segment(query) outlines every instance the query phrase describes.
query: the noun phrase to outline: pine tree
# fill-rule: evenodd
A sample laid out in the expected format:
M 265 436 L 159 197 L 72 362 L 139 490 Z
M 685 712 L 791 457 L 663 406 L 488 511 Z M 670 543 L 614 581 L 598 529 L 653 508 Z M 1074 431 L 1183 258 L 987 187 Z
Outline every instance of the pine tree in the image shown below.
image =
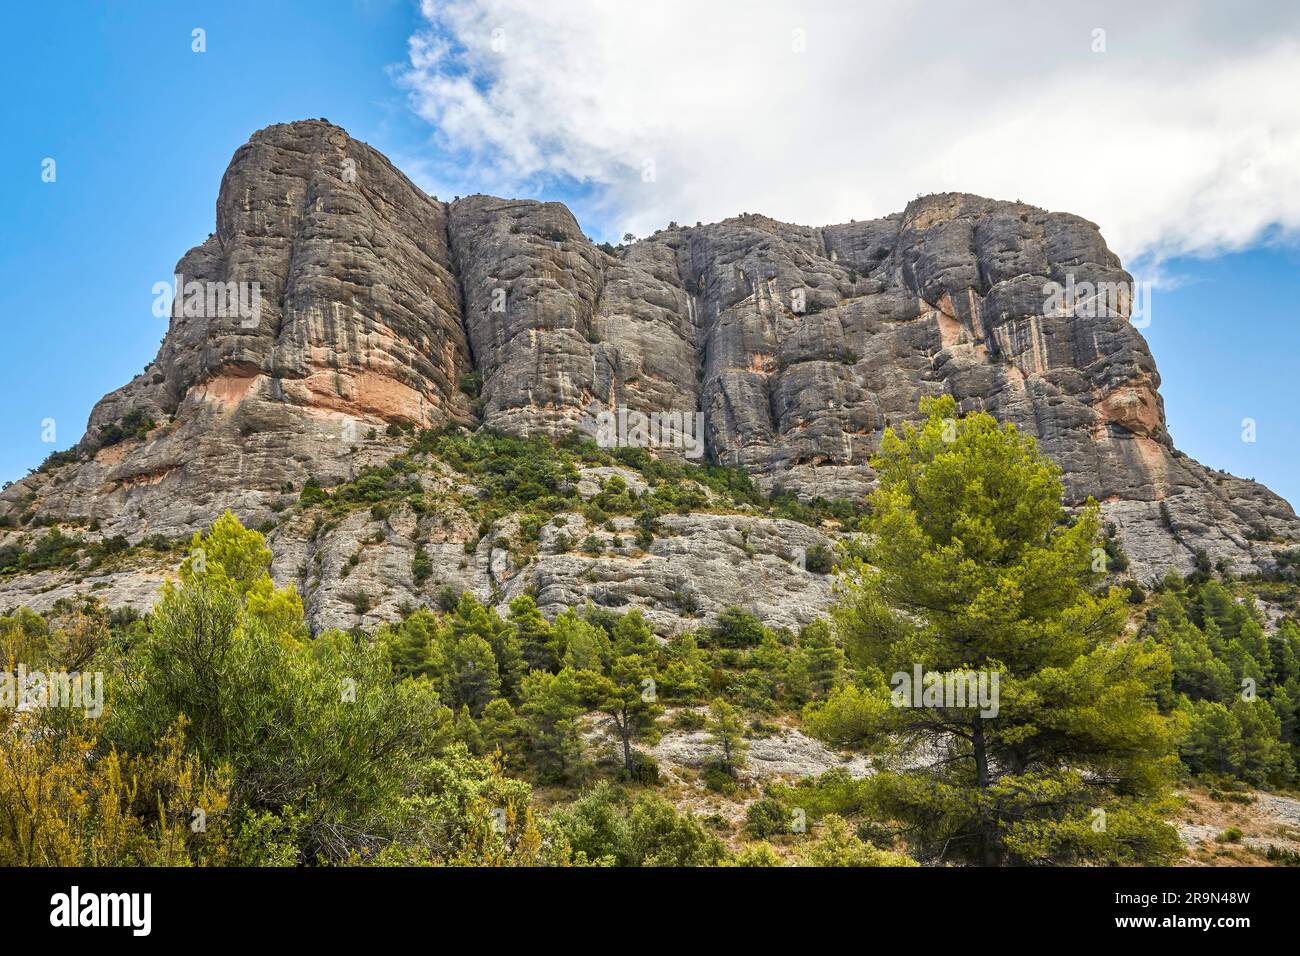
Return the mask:
M 601 672 L 607 667 L 610 657 L 611 645 L 609 636 L 604 629 L 592 623 L 570 607 L 556 617 L 552 631 L 552 651 L 561 665 L 575 671 L 586 670 Z
M 1192 772 L 1225 775 L 1233 775 L 1242 761 L 1242 734 L 1240 724 L 1229 708 L 1215 701 L 1197 700 L 1189 704 L 1190 723 L 1184 746 L 1184 758 Z
M 633 742 L 652 727 L 655 720 L 664 710 L 658 696 L 657 647 L 652 633 L 639 611 L 633 610 L 614 623 L 610 662 L 604 673 L 586 669 L 579 672 L 584 698 L 590 705 L 609 716 L 619 737 L 623 770 L 630 775 L 635 769 Z
M 527 723 L 528 759 L 543 778 L 570 782 L 581 771 L 582 755 L 578 721 L 585 709 L 582 698 L 582 689 L 574 671 L 565 667 L 557 674 L 539 670 L 532 671 L 523 679 L 521 712 Z
M 718 697 L 712 702 L 706 728 L 714 745 L 721 751 L 720 768 L 733 776 L 737 769 L 744 765 L 748 746 L 743 736 L 744 724 L 742 716 L 735 706 Z
M 551 626 L 539 610 L 532 596 L 522 595 L 510 601 L 508 619 L 514 630 L 527 669 L 555 670 L 557 662 L 550 646 L 552 639 Z
M 485 607 L 469 593 L 464 593 L 454 613 L 448 615 L 444 621 L 444 639 L 449 646 L 462 648 L 462 655 L 478 655 L 478 647 L 471 638 L 479 639 L 488 647 L 497 681 L 485 697 L 479 696 L 470 704 L 476 715 L 490 699 L 498 694 L 516 698 L 526 666 L 513 629 L 508 622 L 502 620 L 495 609 Z M 490 678 L 484 675 L 482 679 L 490 683 Z
M 787 692 L 795 701 L 802 702 L 824 697 L 841 683 L 844 669 L 844 656 L 828 623 L 824 620 L 817 620 L 803 629 L 799 637 L 789 668 Z
M 1092 860 L 1109 863 L 1169 860 L 1179 852 L 1177 835 L 1162 819 L 1170 792 L 1177 722 L 1157 711 L 1157 693 L 1168 684 L 1171 666 L 1165 650 L 1122 638 L 1125 615 L 1122 592 L 1094 593 L 1101 576 L 1091 570 L 1102 535 L 1097 507 L 1091 503 L 1071 520 L 1063 513 L 1060 471 L 1039 454 L 1032 439 L 982 413 L 958 420 L 953 399 L 923 400 L 924 421 L 899 435 L 887 430 L 874 465 L 878 476 L 867 542 L 844 561 L 835 623 L 860 681 L 806 712 L 808 727 L 837 743 L 895 748 L 932 757 L 933 766 L 885 771 L 871 781 L 877 811 L 901 824 L 919 857 L 949 861 L 960 858 L 985 865 Z M 957 679 L 983 681 L 984 699 L 973 701 L 954 694 Z M 920 701 L 904 691 L 919 667 L 926 692 Z M 948 679 L 949 694 L 934 693 L 936 677 Z

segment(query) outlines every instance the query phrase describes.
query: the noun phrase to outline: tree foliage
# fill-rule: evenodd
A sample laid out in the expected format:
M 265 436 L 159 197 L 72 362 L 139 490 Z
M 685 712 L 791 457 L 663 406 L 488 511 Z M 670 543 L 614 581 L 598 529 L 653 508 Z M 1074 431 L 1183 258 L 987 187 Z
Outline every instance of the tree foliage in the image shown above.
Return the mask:
M 1092 861 L 1108 863 L 1169 860 L 1178 850 L 1177 836 L 1161 818 L 1170 791 L 1179 721 L 1158 711 L 1157 694 L 1170 683 L 1170 656 L 1151 642 L 1124 639 L 1125 609 L 1120 591 L 1098 592 L 1091 556 L 1102 535 L 1096 506 L 1091 503 L 1073 518 L 1062 512 L 1059 470 L 1039 454 L 1032 439 L 982 413 L 959 419 L 951 397 L 922 402 L 923 422 L 886 433 L 874 465 L 878 475 L 867 544 L 844 554 L 835 623 L 857 672 L 857 683 L 808 708 L 807 725 L 834 742 L 868 744 L 922 757 L 925 766 L 881 772 L 872 784 L 878 814 L 897 821 L 920 857 L 987 864 Z M 998 688 L 995 708 L 941 695 L 913 707 L 914 698 L 893 694 L 919 670 L 925 679 L 971 674 Z

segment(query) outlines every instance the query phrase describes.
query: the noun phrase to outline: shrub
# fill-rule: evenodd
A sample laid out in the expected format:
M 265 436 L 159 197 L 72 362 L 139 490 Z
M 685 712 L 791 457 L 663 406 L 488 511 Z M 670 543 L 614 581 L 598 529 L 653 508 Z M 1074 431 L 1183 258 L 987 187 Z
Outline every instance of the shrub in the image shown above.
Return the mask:
M 100 427 L 96 437 L 96 450 L 101 449 L 129 439 L 143 439 L 156 425 L 153 419 L 140 409 L 133 409 L 119 420 Z
M 323 503 L 329 500 L 329 495 L 323 489 L 319 483 L 315 478 L 308 478 L 305 482 L 299 498 L 301 504 L 306 507 L 316 504 Z
M 76 460 L 76 449 L 72 448 L 64 451 L 56 451 L 47 456 L 41 464 L 36 470 L 39 473 L 46 473 Z
M 644 793 L 636 799 L 628 818 L 631 848 L 634 856 L 642 866 L 673 866 L 678 867 L 715 865 L 725 857 L 725 848 L 719 839 L 709 834 L 691 813 L 679 814 L 668 801 L 652 793 Z
M 719 763 L 708 765 L 704 770 L 701 779 L 708 790 L 730 797 L 738 793 L 739 789 L 739 784 L 734 771 Z
M 438 591 L 436 599 L 437 604 L 440 609 L 445 612 L 451 612 L 455 610 L 461 601 L 462 594 L 453 587 L 449 585 L 444 585 Z
M 1116 573 L 1121 573 L 1127 570 L 1129 566 L 1129 559 L 1118 539 L 1113 534 L 1103 539 L 1103 548 L 1107 557 L 1106 567 L 1109 572 Z
M 186 721 L 178 717 L 170 729 L 150 747 L 150 754 L 122 754 L 115 750 L 95 756 L 95 738 L 79 725 L 57 734 L 51 726 L 7 731 L 6 758 L 0 762 L 0 866 L 156 866 L 209 865 L 244 861 L 232 858 L 226 812 L 229 806 L 231 781 L 229 771 L 208 772 L 193 753 L 186 753 Z M 196 811 L 202 811 L 209 824 L 202 833 L 188 825 Z
M 622 777 L 628 781 L 647 786 L 657 786 L 660 781 L 659 767 L 656 761 L 648 755 L 636 752 L 633 757 L 633 768 L 629 771 L 620 771 Z
M 805 567 L 807 571 L 817 574 L 829 574 L 834 568 L 834 556 L 830 548 L 823 544 L 818 543 L 807 550 L 805 558 Z
M 1128 593 L 1127 600 L 1130 604 L 1139 605 L 1143 603 L 1146 599 L 1147 595 L 1146 591 L 1138 581 L 1130 579 L 1124 583 Z
M 1293 850 L 1278 847 L 1270 843 L 1266 849 L 1264 854 L 1266 859 L 1277 864 L 1290 867 L 1300 866 L 1300 852 Z
M 915 861 L 902 854 L 878 849 L 863 841 L 850 831 L 844 819 L 836 815 L 830 815 L 825 820 L 819 838 L 810 844 L 801 856 L 800 861 L 802 865 L 816 867 L 909 867 L 918 865 Z
M 733 648 L 754 647 L 761 643 L 767 630 L 755 615 L 736 607 L 730 607 L 723 611 L 712 631 L 712 637 L 719 646 Z
M 843 768 L 832 768 L 816 778 L 802 778 L 792 785 L 778 784 L 769 789 L 769 794 L 786 807 L 797 807 L 803 810 L 810 821 L 818 821 L 828 814 L 835 814 L 845 817 L 853 817 L 863 812 L 867 806 L 869 785 L 866 781 L 853 779 Z
M 726 866 L 752 868 L 759 867 L 763 868 L 784 866 L 785 862 L 769 843 L 761 842 L 745 846 L 736 854 L 721 864 Z
M 755 837 L 762 838 L 789 832 L 789 813 L 779 801 L 769 796 L 765 796 L 748 807 L 746 815 L 745 832 Z
M 482 377 L 480 373 L 476 372 L 467 372 L 460 376 L 458 384 L 460 391 L 467 395 L 473 399 L 477 399 L 480 397 L 482 382 Z
M 705 714 L 688 708 L 683 708 L 675 713 L 673 717 L 673 726 L 677 729 L 685 731 L 695 731 L 703 729 L 707 723 L 707 718 Z
M 412 576 L 416 585 L 422 585 L 431 575 L 433 571 L 433 562 L 423 544 L 416 546 L 412 562 Z

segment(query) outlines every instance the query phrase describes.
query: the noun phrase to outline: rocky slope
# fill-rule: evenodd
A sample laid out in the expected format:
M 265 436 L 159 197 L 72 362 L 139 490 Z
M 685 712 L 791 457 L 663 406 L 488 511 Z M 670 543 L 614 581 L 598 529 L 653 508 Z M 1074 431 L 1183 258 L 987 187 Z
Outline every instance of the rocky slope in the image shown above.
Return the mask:
M 508 524 L 478 536 L 470 523 L 398 512 L 379 520 L 361 512 L 320 535 L 290 508 L 309 478 L 329 487 L 403 451 L 405 438 L 389 425 L 489 427 L 521 435 L 589 430 L 601 409 L 702 413 L 708 460 L 746 468 L 764 489 L 791 489 L 803 498 L 861 497 L 873 484 L 869 460 L 886 426 L 914 417 L 919 397 L 951 392 L 964 410 L 984 409 L 1034 435 L 1063 469 L 1070 501 L 1100 500 L 1142 579 L 1191 566 L 1197 548 L 1239 570 L 1268 566 L 1279 542 L 1300 537 L 1292 507 L 1262 486 L 1205 468 L 1177 451 L 1166 428 L 1155 361 L 1124 310 L 1058 308 L 1047 301 L 1044 285 L 1131 282 L 1093 224 L 1075 216 L 961 194 L 923 196 L 887 218 L 812 229 L 747 214 L 716 224 L 668 228 L 609 253 L 590 243 L 564 205 L 477 196 L 446 203 L 425 195 L 379 153 L 322 120 L 267 127 L 236 152 L 220 186 L 216 231 L 176 265 L 185 283 L 258 283 L 260 307 L 255 318 L 176 304 L 160 353 L 141 375 L 97 404 L 76 452 L 0 492 L 0 544 L 28 542 L 39 525 L 80 521 L 87 537 L 178 538 L 230 508 L 252 527 L 272 523 L 278 577 L 299 582 L 316 625 L 373 621 L 430 598 L 409 572 L 416 540 L 427 540 L 436 580 L 503 601 L 526 586 L 551 608 L 589 598 L 642 605 L 666 631 L 682 622 L 675 581 L 693 581 L 706 614 L 731 602 L 754 606 L 775 623 L 800 624 L 827 604 L 829 584 L 790 562 L 820 531 L 755 515 L 688 514 L 646 553 L 630 547 L 592 562 L 542 546 L 525 567 L 513 567 L 494 542 L 511 534 Z M 0 581 L 0 606 L 44 603 L 94 586 L 72 572 Z M 139 603 L 158 576 L 156 568 L 98 584 L 101 598 Z M 361 549 L 349 587 L 373 593 L 373 607 L 354 613 L 337 571 Z M 433 467 L 427 481 L 457 484 Z

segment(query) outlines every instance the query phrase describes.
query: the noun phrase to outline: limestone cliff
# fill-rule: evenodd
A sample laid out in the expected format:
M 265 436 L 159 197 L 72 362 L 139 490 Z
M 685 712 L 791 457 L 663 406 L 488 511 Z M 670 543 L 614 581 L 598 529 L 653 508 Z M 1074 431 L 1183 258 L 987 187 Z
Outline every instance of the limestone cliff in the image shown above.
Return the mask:
M 869 460 L 885 428 L 914 416 L 920 396 L 952 393 L 963 410 L 984 409 L 1030 433 L 1063 469 L 1070 502 L 1096 497 L 1117 526 L 1139 578 L 1190 567 L 1197 548 L 1239 570 L 1268 565 L 1277 543 L 1300 536 L 1292 507 L 1262 486 L 1205 468 L 1177 451 L 1167 430 L 1154 359 L 1126 307 L 1082 310 L 1048 305 L 1045 287 L 1131 282 L 1094 225 L 1076 216 L 962 194 L 927 195 L 883 219 L 820 227 L 793 226 L 750 213 L 715 224 L 668 228 L 610 252 L 592 245 L 564 205 L 477 195 L 448 203 L 427 196 L 373 149 L 322 120 L 267 127 L 237 151 L 221 183 L 214 234 L 184 255 L 175 269 L 185 284 L 258 283 L 257 316 L 187 308 L 180 294 L 159 354 L 139 377 L 97 403 L 73 461 L 35 473 L 0 493 L 0 518 L 19 528 L 82 518 L 103 535 L 178 537 L 231 508 L 250 526 L 277 520 L 310 477 L 328 487 L 396 454 L 403 444 L 387 425 L 490 427 L 519 434 L 587 429 L 601 408 L 703 412 L 709 460 L 746 467 L 765 489 L 787 488 L 806 498 L 860 497 L 873 486 Z M 710 604 L 750 603 L 756 578 L 702 572 L 727 536 L 713 516 L 686 516 L 683 529 L 701 548 L 684 548 L 656 572 L 643 555 L 604 561 L 600 573 L 667 620 L 658 574 L 711 580 Z M 273 534 L 279 576 L 300 581 L 318 621 L 336 622 L 327 580 L 297 576 L 306 540 L 287 520 Z M 507 577 L 573 600 L 591 596 L 588 571 L 557 558 L 510 570 Z M 470 567 L 453 539 L 436 575 L 486 594 L 498 588 L 489 534 Z M 402 568 L 405 558 L 377 559 L 373 584 L 387 594 L 375 614 L 427 599 Z M 72 584 L 13 580 L 0 584 L 0 604 L 40 603 L 39 592 L 66 593 Z M 796 598 L 791 624 L 823 607 L 830 591 L 820 586 Z M 382 552 L 411 547 L 412 537 L 390 522 Z M 104 441 L 123 421 L 140 425 L 122 440 Z M 781 529 L 757 532 L 779 553 Z M 337 560 L 356 543 L 348 540 L 321 560 Z

